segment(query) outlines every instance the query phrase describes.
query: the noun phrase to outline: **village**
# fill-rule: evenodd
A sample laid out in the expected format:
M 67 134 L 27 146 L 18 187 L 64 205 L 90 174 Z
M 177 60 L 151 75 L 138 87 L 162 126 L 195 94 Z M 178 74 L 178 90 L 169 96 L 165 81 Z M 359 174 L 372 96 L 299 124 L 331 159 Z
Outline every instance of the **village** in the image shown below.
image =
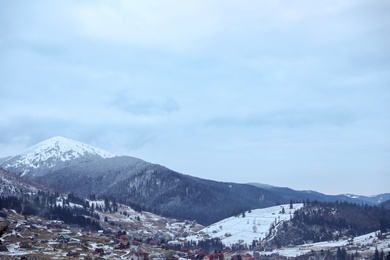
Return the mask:
M 3 210 L 1 215 L 8 217 L 0 219 L 3 226 L 0 249 L 0 259 L 131 259 L 135 260 L 156 259 L 200 259 L 213 260 L 232 259 L 236 260 L 283 259 L 333 259 L 341 247 L 345 253 L 356 255 L 355 259 L 370 259 L 376 248 L 386 253 L 390 251 L 390 233 L 380 235 L 373 233 L 353 239 L 345 238 L 339 241 L 316 243 L 309 241 L 304 245 L 297 247 L 278 248 L 274 245 L 264 242 L 252 244 L 246 243 L 242 240 L 237 243 L 222 244 L 223 238 L 218 237 L 214 229 L 210 233 L 204 232 L 209 229 L 192 221 L 184 221 L 165 218 L 146 212 L 139 212 L 133 211 L 127 206 L 119 205 L 119 210 L 115 212 L 99 212 L 103 229 L 94 231 L 87 228 L 81 228 L 77 225 L 68 225 L 61 221 L 44 219 L 34 216 L 25 217 L 12 210 Z M 227 233 L 226 238 L 230 242 L 234 234 Z M 235 217 L 234 221 L 240 221 L 245 217 Z M 247 225 L 248 220 L 242 222 Z
M 2 223 L 8 223 L 1 239 L 0 254 L 0 260 L 7 256 L 11 259 L 29 259 L 26 257 L 41 259 L 67 259 L 70 257 L 76 257 L 82 259 L 165 259 L 174 258 L 179 253 L 160 244 L 166 239 L 169 240 L 171 235 L 176 236 L 180 236 L 189 231 L 193 223 L 183 222 L 179 222 L 164 223 L 171 227 L 167 229 L 168 233 L 158 232 L 151 232 L 152 226 L 149 222 L 151 229 L 120 231 L 117 226 L 113 226 L 108 223 L 107 229 L 95 231 L 85 229 L 81 229 L 75 225 L 69 225 L 65 224 L 61 221 L 45 220 L 32 216 L 27 219 L 11 210 L 7 212 L 7 220 L 2 219 Z

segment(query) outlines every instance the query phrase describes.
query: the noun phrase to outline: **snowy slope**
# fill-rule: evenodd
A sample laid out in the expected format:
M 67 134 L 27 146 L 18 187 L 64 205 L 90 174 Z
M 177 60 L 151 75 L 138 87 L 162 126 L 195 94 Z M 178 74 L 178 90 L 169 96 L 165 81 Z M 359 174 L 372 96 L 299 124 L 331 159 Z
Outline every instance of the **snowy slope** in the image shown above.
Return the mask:
M 32 193 L 33 194 L 38 192 L 38 190 L 45 191 L 49 191 L 49 189 L 48 188 L 36 183 L 30 181 L 19 177 L 13 174 L 7 172 L 2 169 L 0 169 L 0 195 L 3 196 L 18 196 L 22 194 L 28 193 Z
M 356 237 L 352 241 L 345 240 L 322 242 L 314 243 L 310 243 L 290 248 L 283 248 L 275 250 L 272 252 L 288 257 L 294 257 L 306 254 L 314 250 L 318 252 L 322 250 L 325 251 L 339 248 L 345 248 L 348 254 L 353 254 L 358 251 L 361 256 L 372 256 L 377 248 L 380 252 L 382 250 L 386 253 L 390 252 L 390 234 L 386 235 L 385 239 L 379 240 L 376 236 L 376 232 L 372 232 L 370 233 Z M 369 258 L 362 258 L 365 259 L 371 259 Z
M 390 193 L 382 193 L 384 194 L 379 194 L 370 196 L 366 196 L 351 194 L 344 194 L 344 196 L 355 199 L 370 203 L 375 204 L 379 204 L 385 201 L 390 199 Z
M 31 147 L 20 154 L 12 157 L 2 162 L 0 166 L 12 172 L 22 172 L 22 176 L 36 169 L 42 169 L 53 168 L 59 165 L 66 165 L 63 163 L 80 159 L 88 161 L 99 159 L 115 157 L 116 155 L 98 148 L 76 141 L 62 137 L 53 137 Z
M 253 210 L 250 212 L 245 212 L 245 216 L 241 215 L 232 217 L 222 220 L 203 229 L 195 236 L 188 237 L 187 240 L 200 240 L 208 236 L 211 238 L 220 238 L 222 242 L 227 246 L 237 243 L 245 243 L 249 245 L 251 244 L 253 240 L 263 240 L 268 235 L 271 225 L 277 226 L 290 219 L 290 213 L 292 217 L 295 211 L 303 206 L 303 204 L 294 204 L 293 209 L 289 209 L 290 205 L 286 204 L 284 205 L 276 206 L 260 209 Z M 283 207 L 286 213 L 282 214 L 282 209 Z

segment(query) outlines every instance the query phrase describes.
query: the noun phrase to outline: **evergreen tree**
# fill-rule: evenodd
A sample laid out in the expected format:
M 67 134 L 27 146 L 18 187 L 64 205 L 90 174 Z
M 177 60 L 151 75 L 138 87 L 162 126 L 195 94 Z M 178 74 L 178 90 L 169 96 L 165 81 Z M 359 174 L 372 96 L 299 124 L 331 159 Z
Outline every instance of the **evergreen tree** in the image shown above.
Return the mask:
M 381 250 L 380 254 L 380 258 L 381 260 L 385 259 L 383 250 Z
M 373 260 L 381 260 L 380 257 L 378 249 L 376 247 Z

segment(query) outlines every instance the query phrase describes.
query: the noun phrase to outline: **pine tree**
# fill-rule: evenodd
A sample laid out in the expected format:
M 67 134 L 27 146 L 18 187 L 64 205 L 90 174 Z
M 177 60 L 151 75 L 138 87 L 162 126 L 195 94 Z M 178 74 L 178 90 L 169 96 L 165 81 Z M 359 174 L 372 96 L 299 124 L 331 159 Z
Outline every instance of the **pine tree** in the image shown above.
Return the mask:
M 380 258 L 378 258 L 382 260 L 386 257 L 384 257 L 384 253 L 382 249 L 380 253 Z
M 380 257 L 378 249 L 377 248 L 375 249 L 374 258 L 372 259 L 377 260 L 381 260 Z

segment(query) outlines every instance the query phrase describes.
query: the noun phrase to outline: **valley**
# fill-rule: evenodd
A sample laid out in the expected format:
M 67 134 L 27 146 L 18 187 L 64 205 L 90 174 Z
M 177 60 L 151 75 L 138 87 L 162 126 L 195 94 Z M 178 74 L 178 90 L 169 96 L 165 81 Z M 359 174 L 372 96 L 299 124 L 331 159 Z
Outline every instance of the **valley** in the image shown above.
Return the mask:
M 0 259 L 66 259 L 70 258 L 89 259 L 214 259 L 218 258 L 235 259 L 370 259 L 376 255 L 390 258 L 390 211 L 388 204 L 390 193 L 380 194 L 370 197 L 350 194 L 328 195 L 313 191 L 300 191 L 256 183 L 244 184 L 203 179 L 176 172 L 158 164 L 154 164 L 129 156 L 120 156 L 64 137 L 54 137 L 32 147 L 19 155 L 6 157 L 0 160 L 0 213 L 2 228 Z

